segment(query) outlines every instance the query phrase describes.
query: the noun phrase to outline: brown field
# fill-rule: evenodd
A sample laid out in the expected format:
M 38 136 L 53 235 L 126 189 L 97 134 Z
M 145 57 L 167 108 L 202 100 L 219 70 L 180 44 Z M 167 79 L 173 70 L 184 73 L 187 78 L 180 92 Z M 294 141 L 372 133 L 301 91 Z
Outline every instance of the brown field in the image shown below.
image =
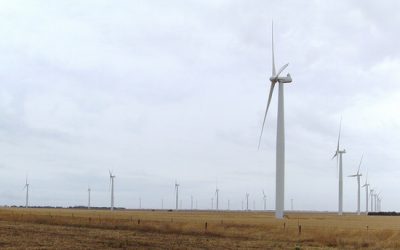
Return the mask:
M 1 208 L 0 213 L 0 249 L 336 249 L 400 249 L 400 217 L 358 216 L 348 214 L 341 217 L 326 213 L 288 213 L 284 220 L 275 220 L 272 213 L 254 212 L 193 212 L 185 211 L 179 212 L 157 211 L 116 211 L 57 209 L 41 209 Z M 301 235 L 298 229 L 301 224 Z

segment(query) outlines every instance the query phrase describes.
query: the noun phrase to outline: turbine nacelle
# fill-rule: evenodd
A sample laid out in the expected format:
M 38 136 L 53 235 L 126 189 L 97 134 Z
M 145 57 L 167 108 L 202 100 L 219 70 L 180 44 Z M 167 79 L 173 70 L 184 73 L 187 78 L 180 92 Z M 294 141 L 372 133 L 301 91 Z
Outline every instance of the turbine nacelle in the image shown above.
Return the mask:
M 291 75 L 288 73 L 286 77 L 278 77 L 278 82 L 281 83 L 291 83 L 292 81 Z
M 273 83 L 277 83 L 275 82 L 284 83 L 291 83 L 292 81 L 291 75 L 288 73 L 286 77 L 279 77 L 279 75 L 277 76 L 272 76 L 268 79 Z

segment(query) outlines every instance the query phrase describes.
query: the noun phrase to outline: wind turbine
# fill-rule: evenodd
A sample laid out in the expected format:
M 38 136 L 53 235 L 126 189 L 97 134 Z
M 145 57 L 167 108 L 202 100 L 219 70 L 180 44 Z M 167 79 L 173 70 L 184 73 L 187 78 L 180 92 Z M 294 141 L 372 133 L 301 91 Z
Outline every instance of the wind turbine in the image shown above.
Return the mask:
M 110 181 L 111 191 L 111 208 L 110 208 L 112 212 L 114 209 L 114 179 L 116 176 L 112 174 L 113 173 L 109 170 Z
M 370 192 L 371 206 L 371 212 L 374 212 L 374 208 L 373 204 L 374 198 L 374 189 L 371 189 Z
M 363 175 L 360 173 L 360 169 L 363 158 L 363 155 L 362 155 L 359 165 L 357 173 L 353 175 L 348 176 L 351 177 L 357 177 L 358 190 L 357 195 L 357 214 L 360 215 L 360 177 Z
M 266 199 L 267 197 L 263 189 L 262 193 L 263 191 L 263 196 L 264 208 L 264 212 L 266 209 Z
M 338 139 L 337 148 L 333 157 L 332 158 L 333 160 L 336 156 L 337 161 L 337 165 L 339 162 L 339 187 L 338 214 L 341 215 L 343 214 L 343 174 L 342 155 L 347 152 L 346 151 L 345 149 L 341 150 L 340 151 L 340 146 L 341 126 L 341 120 L 340 122 L 340 126 Z
M 216 198 L 216 210 L 219 210 L 219 190 L 217 186 L 216 187 L 216 193 L 215 191 Z
M 365 183 L 362 187 L 365 187 L 366 193 L 366 213 L 368 216 L 368 209 L 369 203 L 368 199 L 369 195 L 369 188 L 370 184 L 368 182 L 368 171 L 367 173 Z
M 26 182 L 23 189 L 26 189 L 26 195 L 25 208 L 28 208 L 29 202 L 29 185 L 27 180 L 27 176 L 26 178 Z
M 276 200 L 275 204 L 276 208 L 275 215 L 276 218 L 282 219 L 284 215 L 284 191 L 285 161 L 285 140 L 284 117 L 284 84 L 292 82 L 292 79 L 289 73 L 286 77 L 281 77 L 280 75 L 285 68 L 289 65 L 287 64 L 283 65 L 277 72 L 275 68 L 274 49 L 273 22 L 272 25 L 272 75 L 269 79 L 271 82 L 268 100 L 265 113 L 260 136 L 259 141 L 258 148 L 260 148 L 261 140 L 268 111 L 271 101 L 274 88 L 277 83 L 279 84 L 278 91 L 278 109 L 276 149 Z
M 379 194 L 377 198 L 378 206 L 377 204 L 378 212 L 381 212 L 381 202 L 382 198 Z
M 176 210 L 178 210 L 178 204 L 179 190 L 179 185 L 175 180 L 175 188 L 176 202 Z
M 250 194 L 246 193 L 246 209 L 248 212 L 249 208 L 249 195 Z
M 88 209 L 90 209 L 91 205 L 91 189 L 92 188 L 88 187 Z
M 378 209 L 378 203 L 377 205 L 378 201 L 378 197 L 380 193 L 380 191 L 377 195 L 375 192 L 374 197 L 374 201 L 375 209 L 374 207 L 375 211 L 375 212 L 379 212 Z

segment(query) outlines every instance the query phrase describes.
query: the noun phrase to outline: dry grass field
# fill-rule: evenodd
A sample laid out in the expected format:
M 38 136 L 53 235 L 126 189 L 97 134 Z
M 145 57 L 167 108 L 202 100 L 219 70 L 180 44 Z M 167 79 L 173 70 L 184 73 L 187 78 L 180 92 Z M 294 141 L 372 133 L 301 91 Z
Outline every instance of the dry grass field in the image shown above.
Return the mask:
M 157 211 L 118 211 L 55 209 L 41 209 L 1 208 L 0 213 L 0 249 L 336 249 L 400 249 L 400 217 L 361 216 L 347 215 L 340 217 L 333 214 L 321 213 L 288 213 L 284 220 L 275 220 L 272 213 L 254 212 L 193 212 L 185 211 L 179 212 Z M 301 233 L 298 232 L 301 224 Z

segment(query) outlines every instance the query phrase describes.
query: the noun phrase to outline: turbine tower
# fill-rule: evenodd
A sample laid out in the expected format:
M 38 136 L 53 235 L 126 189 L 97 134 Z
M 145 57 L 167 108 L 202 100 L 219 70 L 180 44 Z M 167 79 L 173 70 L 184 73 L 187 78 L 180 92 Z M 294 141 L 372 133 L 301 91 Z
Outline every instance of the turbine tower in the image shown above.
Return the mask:
M 363 155 L 362 155 L 359 165 L 357 173 L 353 175 L 348 176 L 351 177 L 357 177 L 358 190 L 357 195 L 357 214 L 360 215 L 360 177 L 363 175 L 360 173 L 360 169 L 363 158 Z
M 114 179 L 116 176 L 112 174 L 113 173 L 109 170 L 110 183 L 111 189 L 111 203 L 110 210 L 113 211 L 114 209 Z
M 26 197 L 25 204 L 25 208 L 28 208 L 29 202 L 29 185 L 27 180 L 27 176 L 26 179 L 26 184 L 25 184 L 23 189 L 26 189 Z
M 271 81 L 270 89 L 267 104 L 260 136 L 259 141 L 258 148 L 260 148 L 261 140 L 268 110 L 270 105 L 273 92 L 275 86 L 278 82 L 278 109 L 276 149 L 276 196 L 275 207 L 276 205 L 275 218 L 282 219 L 284 215 L 284 192 L 285 162 L 285 140 L 284 117 L 284 84 L 292 82 L 292 79 L 289 73 L 286 77 L 280 77 L 280 75 L 285 68 L 289 65 L 287 64 L 283 65 L 277 72 L 275 68 L 274 49 L 273 22 L 272 24 L 272 75 L 269 80 Z
M 336 156 L 337 162 L 337 166 L 339 162 L 339 183 L 338 210 L 338 215 L 342 215 L 343 213 L 343 172 L 342 155 L 347 152 L 346 151 L 345 149 L 341 150 L 340 151 L 340 146 L 341 126 L 341 120 L 340 122 L 340 126 L 338 140 L 336 152 L 332 158 L 333 160 Z
M 365 187 L 366 193 L 366 213 L 368 216 L 369 208 L 368 210 L 369 203 L 368 199 L 369 195 L 369 188 L 370 184 L 368 184 L 368 174 L 367 172 L 365 183 L 362 187 Z
M 374 195 L 374 189 L 371 189 L 370 192 L 371 206 L 371 212 L 374 212 L 374 208 L 373 204 L 374 198 L 373 199 Z
M 219 210 L 219 190 L 217 186 L 216 188 L 216 193 L 215 191 L 216 199 L 216 210 Z
M 91 189 L 92 188 L 88 187 L 88 209 L 90 209 L 91 205 Z
M 381 212 L 381 203 L 382 197 L 378 194 L 377 200 L 378 206 L 377 204 L 378 212 Z
M 178 210 L 178 205 L 179 191 L 179 185 L 175 180 L 175 189 L 176 203 L 176 210 Z
M 262 193 L 263 191 L 263 198 L 264 208 L 264 212 L 266 209 L 266 199 L 267 197 L 263 189 Z
M 380 193 L 376 194 L 375 192 L 374 197 L 374 205 L 375 207 L 374 208 L 375 212 L 379 212 L 378 209 L 377 199 Z
M 249 195 L 250 194 L 246 193 L 246 210 L 249 211 Z

